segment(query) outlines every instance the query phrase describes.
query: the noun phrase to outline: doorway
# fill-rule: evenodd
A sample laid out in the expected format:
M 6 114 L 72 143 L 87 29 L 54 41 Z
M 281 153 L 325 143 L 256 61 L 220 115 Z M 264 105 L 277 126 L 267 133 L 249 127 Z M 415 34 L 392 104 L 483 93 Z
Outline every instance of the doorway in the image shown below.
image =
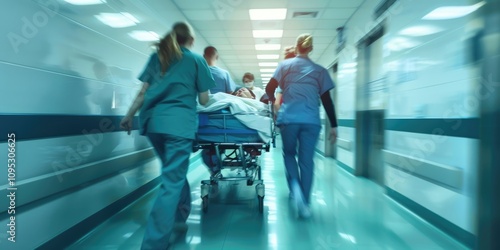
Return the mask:
M 384 146 L 384 126 L 386 98 L 385 94 L 386 88 L 386 81 L 383 70 L 383 43 L 382 39 L 384 32 L 384 27 L 381 25 L 377 27 L 358 43 L 358 74 L 356 82 L 356 144 L 355 167 L 355 174 L 372 180 L 381 185 L 384 185 L 384 166 L 382 150 Z

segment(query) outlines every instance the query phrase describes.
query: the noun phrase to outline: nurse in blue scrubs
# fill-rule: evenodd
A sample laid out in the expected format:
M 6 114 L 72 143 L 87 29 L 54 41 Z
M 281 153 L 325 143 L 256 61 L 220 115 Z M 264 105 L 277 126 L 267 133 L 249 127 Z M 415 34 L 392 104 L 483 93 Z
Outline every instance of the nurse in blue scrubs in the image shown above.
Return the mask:
M 280 62 L 272 78 L 266 88 L 266 93 L 274 100 L 275 89 L 279 86 L 281 88 L 284 101 L 278 112 L 276 124 L 279 126 L 283 143 L 283 153 L 289 187 L 300 217 L 306 218 L 311 216 L 310 203 L 311 190 L 313 182 L 314 164 L 313 157 L 321 127 L 319 109 L 321 100 L 332 126 L 329 138 L 331 143 L 335 143 L 337 135 L 337 124 L 334 106 L 330 96 L 329 91 L 334 88 L 334 84 L 326 69 L 312 61 L 307 55 L 313 50 L 312 36 L 308 34 L 302 34 L 297 38 L 296 47 L 296 57 Z
M 204 105 L 209 101 L 208 90 L 214 87 L 215 83 L 205 60 L 202 56 L 191 52 L 189 48 L 193 45 L 194 37 L 191 27 L 185 23 L 181 22 L 174 24 L 172 31 L 157 43 L 157 52 L 152 54 L 147 65 L 139 78 L 143 83 L 143 87 L 126 115 L 121 122 L 121 127 L 130 133 L 134 115 L 140 108 L 140 133 L 147 136 L 162 162 L 161 185 L 146 226 L 146 229 L 141 249 L 168 249 L 171 234 L 187 230 L 186 221 L 189 215 L 191 207 L 191 197 L 189 185 L 186 177 L 189 165 L 189 158 L 192 151 L 192 146 L 197 128 L 197 121 L 198 117 L 196 113 L 197 99 L 200 104 Z

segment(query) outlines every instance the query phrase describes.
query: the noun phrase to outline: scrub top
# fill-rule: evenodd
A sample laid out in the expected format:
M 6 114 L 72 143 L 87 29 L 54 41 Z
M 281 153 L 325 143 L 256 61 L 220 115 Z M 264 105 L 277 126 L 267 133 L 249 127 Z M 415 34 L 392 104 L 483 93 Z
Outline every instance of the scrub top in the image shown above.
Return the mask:
M 140 134 L 153 133 L 162 133 L 189 139 L 195 139 L 195 134 L 197 131 L 198 117 L 196 111 L 198 93 L 207 91 L 216 85 L 205 60 L 202 56 L 193 53 L 186 48 L 181 47 L 182 53 L 182 58 L 174 60 L 167 70 L 164 75 L 161 75 L 161 65 L 157 53 L 152 54 L 146 67 L 138 79 L 144 82 L 148 82 L 150 85 L 145 94 L 144 101 L 139 115 L 140 123 Z
M 278 112 L 277 119 L 277 124 L 308 124 L 321 125 L 319 110 L 320 104 L 320 96 L 334 87 L 334 84 L 326 69 L 319 65 L 312 62 L 309 58 L 299 56 L 283 61 L 279 64 L 272 78 L 278 81 L 279 87 L 283 93 L 282 97 L 284 101 Z
M 216 66 L 209 66 L 210 70 L 215 81 L 216 85 L 215 87 L 210 89 L 210 93 L 213 94 L 220 92 L 227 93 L 231 93 L 235 90 L 236 86 L 236 85 L 230 76 L 229 72 Z

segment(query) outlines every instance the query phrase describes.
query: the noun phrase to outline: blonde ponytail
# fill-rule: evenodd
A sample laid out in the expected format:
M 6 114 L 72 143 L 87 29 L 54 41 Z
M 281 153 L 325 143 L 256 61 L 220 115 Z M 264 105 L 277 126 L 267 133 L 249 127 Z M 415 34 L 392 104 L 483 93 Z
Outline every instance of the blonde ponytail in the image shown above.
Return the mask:
M 306 33 L 307 34 L 301 34 L 297 39 L 297 44 L 296 42 L 297 49 L 299 53 L 303 53 L 307 52 L 308 49 L 312 47 L 313 43 L 313 39 L 311 35 Z

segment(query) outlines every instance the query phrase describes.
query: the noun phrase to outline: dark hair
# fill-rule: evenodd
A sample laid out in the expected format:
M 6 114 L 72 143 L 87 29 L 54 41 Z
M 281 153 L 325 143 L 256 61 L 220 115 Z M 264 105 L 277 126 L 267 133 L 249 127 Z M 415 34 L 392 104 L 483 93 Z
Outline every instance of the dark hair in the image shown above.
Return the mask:
M 240 89 L 244 88 L 248 90 L 250 92 L 254 99 L 256 98 L 255 94 L 249 89 L 245 87 L 236 87 L 236 88 L 232 93 L 232 95 L 236 95 L 236 94 Z
M 165 73 L 168 68 L 174 59 L 178 59 L 182 58 L 182 52 L 179 46 L 186 43 L 190 39 L 194 37 L 192 29 L 187 23 L 182 22 L 178 22 L 173 25 L 172 31 L 165 35 L 156 45 L 157 51 L 161 65 L 162 73 Z
M 243 82 L 245 77 L 246 78 L 247 78 L 253 81 L 254 81 L 254 75 L 252 73 L 248 72 L 246 72 L 243 77 L 242 80 Z
M 204 49 L 204 56 L 208 57 L 212 57 L 216 55 L 218 51 L 217 50 L 216 48 L 212 46 L 209 46 Z

